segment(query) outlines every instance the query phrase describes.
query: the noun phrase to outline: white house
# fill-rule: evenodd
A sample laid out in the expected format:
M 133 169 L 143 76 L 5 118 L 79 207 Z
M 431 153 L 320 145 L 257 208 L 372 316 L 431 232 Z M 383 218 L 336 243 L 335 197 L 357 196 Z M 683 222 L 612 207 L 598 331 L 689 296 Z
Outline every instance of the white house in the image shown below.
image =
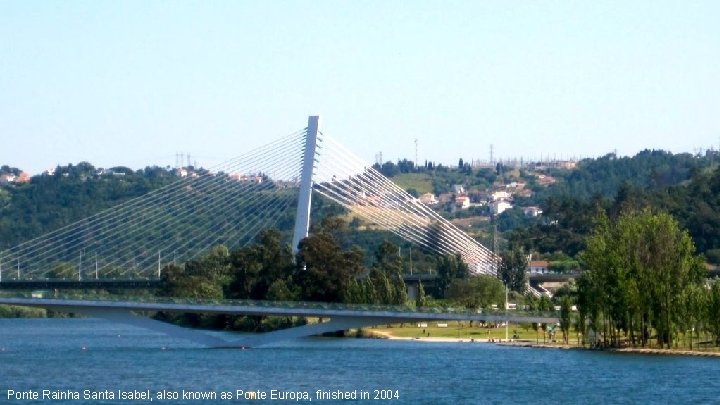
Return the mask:
M 15 182 L 16 176 L 12 174 L 3 174 L 1 175 L 0 176 L 0 184 L 4 184 L 3 185 Z
M 541 208 L 537 206 L 529 206 L 523 208 L 524 215 L 527 217 L 536 217 L 542 214 L 542 212 L 543 212 Z
M 523 189 L 526 185 L 526 183 L 524 182 L 520 182 L 514 181 L 505 185 L 506 189 L 511 189 L 509 188 L 516 189 Z
M 457 207 L 463 209 L 468 209 L 470 206 L 470 198 L 466 196 L 460 196 L 456 197 L 455 202 Z
M 512 195 L 510 192 L 504 191 L 496 191 L 492 193 L 492 197 L 493 201 L 504 200 L 510 199 Z
M 493 214 L 498 215 L 504 212 L 506 210 L 511 209 L 514 207 L 509 202 L 502 200 L 498 201 L 494 201 L 492 204 L 492 210 Z
M 420 195 L 419 199 L 423 204 L 431 206 L 434 205 L 438 204 L 439 202 L 436 197 L 433 193 L 425 193 L 421 195 Z

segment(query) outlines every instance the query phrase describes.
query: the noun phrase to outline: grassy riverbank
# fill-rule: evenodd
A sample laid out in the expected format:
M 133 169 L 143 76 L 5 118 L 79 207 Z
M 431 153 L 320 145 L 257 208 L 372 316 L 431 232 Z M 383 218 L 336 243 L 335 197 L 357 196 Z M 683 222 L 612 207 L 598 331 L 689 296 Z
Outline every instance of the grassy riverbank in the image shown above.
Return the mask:
M 595 350 L 579 342 L 576 335 L 572 333 L 568 344 L 563 344 L 560 334 L 556 335 L 555 339 L 543 338 L 543 332 L 534 330 L 527 325 L 508 325 L 508 339 L 506 339 L 505 327 L 491 328 L 481 327 L 476 325 L 470 326 L 468 322 L 440 322 L 441 327 L 435 322 L 429 323 L 424 327 L 413 324 L 384 325 L 376 327 L 363 329 L 365 336 L 398 340 L 409 340 L 431 342 L 489 342 L 503 345 L 536 348 Z M 645 347 L 647 348 L 635 347 L 609 348 L 601 350 L 613 353 L 626 354 L 667 355 L 715 357 L 720 358 L 720 348 L 705 342 L 700 346 L 696 342 L 691 350 L 689 345 L 678 345 L 672 349 Z
M 474 322 L 472 326 L 466 321 L 449 321 L 444 322 L 407 323 L 403 324 L 383 325 L 365 329 L 367 332 L 390 338 L 417 339 L 452 339 L 484 341 L 506 341 L 506 326 L 492 327 L 483 327 Z M 507 338 L 526 341 L 543 342 L 543 333 L 532 329 L 529 325 L 510 324 L 507 328 Z

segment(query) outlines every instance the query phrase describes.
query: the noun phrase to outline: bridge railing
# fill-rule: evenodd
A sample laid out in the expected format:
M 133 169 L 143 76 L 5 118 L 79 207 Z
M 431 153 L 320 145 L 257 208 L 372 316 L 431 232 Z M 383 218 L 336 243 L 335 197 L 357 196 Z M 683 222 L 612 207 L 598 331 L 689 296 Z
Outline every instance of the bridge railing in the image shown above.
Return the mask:
M 43 294 L 42 299 L 55 299 L 108 302 L 131 302 L 157 304 L 197 305 L 220 306 L 233 306 L 269 308 L 324 310 L 344 310 L 377 312 L 445 314 L 481 314 L 500 317 L 506 316 L 545 317 L 558 317 L 558 311 L 536 311 L 493 309 L 470 309 L 463 307 L 442 306 L 432 307 L 420 307 L 396 305 L 352 304 L 300 301 L 281 301 L 234 299 L 210 299 L 159 297 L 149 296 L 120 296 L 116 295 L 110 296 L 105 295 L 91 296 L 84 294 L 77 294 L 60 293 L 56 294 Z M 12 295 L 16 297 L 29 298 L 33 297 L 30 293 Z M 37 294 L 33 298 L 38 298 Z

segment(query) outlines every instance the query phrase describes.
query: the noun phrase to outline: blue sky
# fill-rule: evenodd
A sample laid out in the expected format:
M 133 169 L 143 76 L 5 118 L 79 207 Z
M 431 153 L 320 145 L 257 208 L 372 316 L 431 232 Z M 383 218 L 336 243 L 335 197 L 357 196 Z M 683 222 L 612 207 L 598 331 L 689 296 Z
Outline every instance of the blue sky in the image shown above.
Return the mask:
M 100 167 L 118 166 L 174 165 L 176 152 L 191 153 L 200 165 L 211 166 L 304 127 L 308 115 L 321 115 L 321 129 L 369 162 L 381 150 L 385 161 L 415 156 L 414 139 L 419 141 L 419 158 L 454 164 L 459 159 L 487 159 L 493 143 L 496 157 L 597 156 L 616 150 L 624 156 L 649 148 L 691 153 L 698 148 L 719 148 L 720 129 L 720 2 L 714 1 L 224 1 L 0 1 L 0 162 L 36 173 L 55 165 L 88 161 Z

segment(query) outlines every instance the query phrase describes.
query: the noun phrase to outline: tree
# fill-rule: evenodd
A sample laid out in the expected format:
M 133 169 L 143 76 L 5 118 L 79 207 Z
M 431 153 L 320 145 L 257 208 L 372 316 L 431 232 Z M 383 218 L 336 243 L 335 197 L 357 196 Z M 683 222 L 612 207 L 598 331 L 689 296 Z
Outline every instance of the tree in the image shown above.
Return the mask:
M 349 299 L 348 290 L 351 280 L 356 277 L 363 271 L 362 262 L 362 253 L 356 249 L 343 251 L 334 239 L 328 233 L 320 232 L 303 239 L 300 243 L 296 261 L 295 277 L 300 288 L 302 299 L 312 301 L 335 302 L 345 302 Z
M 554 309 L 552 303 L 549 298 L 545 295 L 542 295 L 539 300 L 538 303 L 538 307 L 537 307 L 539 311 L 546 312 L 553 311 Z M 547 330 L 547 324 L 545 323 L 541 323 L 539 328 L 543 331 L 544 337 Z
M 200 275 L 205 277 L 212 282 L 217 284 L 223 287 L 230 283 L 231 279 L 230 254 L 226 246 L 222 245 L 218 245 L 210 249 L 210 251 L 197 262 L 189 262 L 197 265 L 194 268 L 186 269 L 191 275 L 195 270 Z
M 519 228 L 525 228 L 536 219 L 526 217 L 522 208 L 517 206 L 506 210 L 497 216 L 497 221 L 498 229 L 502 232 L 510 231 Z
M 439 258 L 437 268 L 438 274 L 437 285 L 440 296 L 444 296 L 447 288 L 454 279 L 459 278 L 467 278 L 469 275 L 469 268 L 459 255 L 446 255 Z
M 289 246 L 281 243 L 281 237 L 279 232 L 275 230 L 264 230 L 258 234 L 253 245 L 241 248 L 233 252 L 229 257 L 231 278 L 227 288 L 226 295 L 231 298 L 239 298 L 266 299 L 271 285 L 278 280 L 283 280 L 288 288 L 292 290 L 289 279 L 294 270 L 294 265 L 291 251 Z
M 387 161 L 381 165 L 380 171 L 384 176 L 388 177 L 392 177 L 400 173 L 400 171 L 398 167 L 392 162 L 391 161 Z
M 399 252 L 398 246 L 384 239 L 375 252 L 375 261 L 370 276 L 374 283 L 381 303 L 385 304 L 404 305 L 407 300 L 407 293 L 405 284 L 402 275 L 403 264 Z
M 420 280 L 419 279 L 418 286 L 416 300 L 416 306 L 417 308 L 421 308 L 427 306 L 427 299 L 423 285 L 422 281 Z
M 680 308 L 686 307 L 683 297 L 687 290 L 699 285 L 702 279 L 701 259 L 694 255 L 694 248 L 688 233 L 680 228 L 677 222 L 667 213 L 654 213 L 647 209 L 640 212 L 632 211 L 624 213 L 612 224 L 602 211 L 597 217 L 595 230 L 587 240 L 587 248 L 581 258 L 587 270 L 578 282 L 579 306 L 583 317 L 587 316 L 591 326 L 596 332 L 602 330 L 606 343 L 617 345 L 620 331 L 624 331 L 634 343 L 638 333 L 642 346 L 647 342 L 651 328 L 655 329 L 658 346 L 672 347 L 673 337 L 684 327 L 679 319 Z
M 392 243 L 387 240 L 383 240 L 375 252 L 375 262 L 373 267 L 386 274 L 398 274 L 402 272 L 402 260 L 399 254 L 399 250 L 398 246 Z
M 403 160 L 398 160 L 397 169 L 402 173 L 409 173 L 415 171 L 415 164 L 414 162 L 407 159 L 401 159 Z
M 528 261 L 525 253 L 520 247 L 501 253 L 501 263 L 499 267 L 499 275 L 504 284 L 507 285 L 510 290 L 521 293 L 525 292 L 527 284 L 527 275 Z
M 486 275 L 479 275 L 461 279 L 454 279 L 447 289 L 446 298 L 452 301 L 471 309 L 485 308 L 495 304 L 499 306 L 504 302 L 505 293 L 505 289 L 501 281 L 494 277 Z
M 706 320 L 706 308 L 709 306 L 710 292 L 704 285 L 693 283 L 683 290 L 681 298 L 682 304 L 677 314 L 677 322 L 682 328 L 683 334 L 689 338 L 689 349 L 693 350 L 693 334 L 699 334 Z
M 292 301 L 297 299 L 297 295 L 295 292 L 291 291 L 286 282 L 282 279 L 277 279 L 272 283 L 268 289 L 266 297 L 267 300 L 276 301 Z
M 713 336 L 714 337 L 716 346 L 720 346 L 720 282 L 715 281 L 711 288 L 708 301 L 706 318 L 708 323 L 708 329 Z
M 260 265 L 258 275 L 258 279 L 252 291 L 252 298 L 257 299 L 264 299 L 269 290 L 270 286 L 277 280 L 288 280 L 292 274 L 294 267 L 292 252 L 290 246 L 281 242 L 281 234 L 276 230 L 264 230 L 257 236 L 254 248 L 254 258 Z
M 563 340 L 564 344 L 568 344 L 569 338 L 569 332 L 571 324 L 571 304 L 569 296 L 566 295 L 561 298 L 560 324 L 560 326 L 563 336 Z
M 258 279 L 262 264 L 256 257 L 256 252 L 250 247 L 246 247 L 234 251 L 231 256 L 231 265 L 233 274 L 231 283 L 228 287 L 227 296 L 234 299 L 246 299 L 250 298 Z
M 364 302 L 370 304 L 377 304 L 380 302 L 377 291 L 375 285 L 369 277 L 364 280 L 362 284 L 361 284 L 363 288 Z
M 48 273 L 48 278 L 53 279 L 68 279 L 73 278 L 77 279 L 78 273 L 74 265 L 64 262 L 55 264 L 52 269 Z
M 158 295 L 163 296 L 181 298 L 219 299 L 223 298 L 222 286 L 210 279 L 205 272 L 200 261 L 191 261 L 186 263 L 184 268 L 174 265 L 168 265 L 162 270 L 161 285 Z
M 370 274 L 370 279 L 374 284 L 378 299 L 380 304 L 388 305 L 394 303 L 395 299 L 395 291 L 388 275 L 383 272 L 376 269 L 373 269 Z
M 400 272 L 392 276 L 392 283 L 394 291 L 393 294 L 394 299 L 392 303 L 395 305 L 406 305 L 408 300 L 407 287 Z

